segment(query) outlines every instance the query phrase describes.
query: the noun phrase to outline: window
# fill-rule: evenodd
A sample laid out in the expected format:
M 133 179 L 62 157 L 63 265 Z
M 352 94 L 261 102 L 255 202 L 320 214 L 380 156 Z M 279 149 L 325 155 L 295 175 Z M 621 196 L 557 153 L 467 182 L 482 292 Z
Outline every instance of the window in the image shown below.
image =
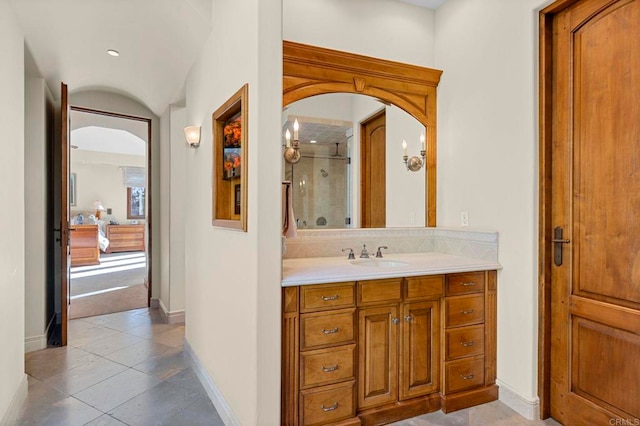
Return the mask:
M 145 187 L 127 187 L 127 219 L 145 219 Z

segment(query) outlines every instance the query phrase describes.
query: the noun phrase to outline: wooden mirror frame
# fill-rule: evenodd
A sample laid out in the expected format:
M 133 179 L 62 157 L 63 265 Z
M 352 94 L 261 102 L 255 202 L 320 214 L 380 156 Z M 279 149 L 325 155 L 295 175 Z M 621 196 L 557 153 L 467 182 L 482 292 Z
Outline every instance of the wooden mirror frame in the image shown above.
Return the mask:
M 350 93 L 367 95 L 395 105 L 411 115 L 427 128 L 425 188 L 426 210 L 425 224 L 430 227 L 436 226 L 437 132 L 437 88 L 442 71 L 434 69 L 385 60 L 288 41 L 283 41 L 283 107 L 301 99 L 321 94 L 336 93 Z
M 212 114 L 213 154 L 213 188 L 212 201 L 213 227 L 229 228 L 247 232 L 248 156 L 248 84 L 247 83 Z M 228 120 L 237 115 L 240 114 L 240 124 L 241 134 L 240 139 L 241 163 L 239 176 L 225 177 L 225 172 L 223 168 L 224 128 Z

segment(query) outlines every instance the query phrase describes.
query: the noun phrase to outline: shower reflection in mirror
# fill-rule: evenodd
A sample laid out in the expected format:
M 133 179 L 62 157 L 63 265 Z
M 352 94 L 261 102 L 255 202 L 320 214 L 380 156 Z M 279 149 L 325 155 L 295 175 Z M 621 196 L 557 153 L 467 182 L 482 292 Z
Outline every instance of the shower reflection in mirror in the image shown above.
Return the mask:
M 427 130 L 420 122 L 399 108 L 365 95 L 335 93 L 314 96 L 297 101 L 284 108 L 282 118 L 283 179 L 293 182 L 293 207 L 299 228 L 320 229 L 354 228 L 375 226 L 364 222 L 362 217 L 365 209 L 385 212 L 381 226 L 392 227 L 425 227 L 425 173 L 407 173 L 407 166 L 402 160 L 404 154 L 401 141 L 407 140 L 412 150 L 425 147 L 419 139 Z M 381 114 L 385 116 L 382 127 L 364 127 Z M 367 128 L 375 132 L 380 131 L 371 139 L 367 139 Z M 362 150 L 367 145 L 367 154 Z

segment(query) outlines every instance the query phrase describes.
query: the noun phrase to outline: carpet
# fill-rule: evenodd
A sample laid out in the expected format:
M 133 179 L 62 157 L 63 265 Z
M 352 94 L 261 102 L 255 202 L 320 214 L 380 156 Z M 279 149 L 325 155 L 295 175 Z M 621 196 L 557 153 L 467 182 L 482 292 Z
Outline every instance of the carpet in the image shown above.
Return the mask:
M 100 264 L 96 265 L 76 267 L 71 268 L 70 297 L 69 319 L 74 319 L 111 313 L 147 307 L 147 287 L 144 283 L 146 279 L 146 257 L 144 252 L 135 252 L 133 253 L 119 253 L 100 256 Z
M 74 319 L 100 315 L 117 312 L 147 307 L 147 288 L 145 284 L 137 284 L 125 288 L 119 289 L 96 295 L 88 296 L 72 300 L 70 305 L 69 314 L 69 319 Z

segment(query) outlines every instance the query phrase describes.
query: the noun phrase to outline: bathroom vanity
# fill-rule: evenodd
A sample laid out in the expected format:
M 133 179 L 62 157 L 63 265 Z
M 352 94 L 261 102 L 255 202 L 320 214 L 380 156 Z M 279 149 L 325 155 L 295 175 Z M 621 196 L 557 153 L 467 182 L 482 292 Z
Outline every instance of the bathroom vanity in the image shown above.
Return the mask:
M 288 259 L 283 261 L 282 318 L 282 406 L 281 417 L 283 425 L 364 424 L 385 424 L 441 409 L 446 413 L 497 399 L 496 372 L 496 318 L 497 262 L 435 252 L 431 253 L 395 253 L 381 258 L 347 260 L 346 256 Z

